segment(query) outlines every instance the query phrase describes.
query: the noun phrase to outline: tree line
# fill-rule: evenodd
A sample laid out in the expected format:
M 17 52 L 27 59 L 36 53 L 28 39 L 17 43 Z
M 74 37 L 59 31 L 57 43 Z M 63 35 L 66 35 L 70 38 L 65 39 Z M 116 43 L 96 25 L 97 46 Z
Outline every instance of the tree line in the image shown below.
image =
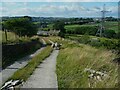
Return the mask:
M 36 25 L 32 22 L 30 17 L 25 16 L 25 17 L 14 19 L 10 19 L 2 23 L 2 31 L 4 31 L 6 35 L 5 34 L 6 38 L 7 41 L 7 32 L 12 32 L 19 36 L 19 37 L 26 36 L 30 37 L 36 34 L 37 33 L 37 29 Z

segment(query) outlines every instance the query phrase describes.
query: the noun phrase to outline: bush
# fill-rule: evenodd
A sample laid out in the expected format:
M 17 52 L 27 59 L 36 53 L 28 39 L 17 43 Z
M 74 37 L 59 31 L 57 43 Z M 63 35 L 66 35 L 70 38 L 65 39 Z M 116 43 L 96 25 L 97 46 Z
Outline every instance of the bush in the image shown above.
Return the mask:
M 105 33 L 105 37 L 110 38 L 114 38 L 116 34 L 114 30 L 105 30 L 104 33 Z
M 101 41 L 100 43 L 100 39 L 96 38 L 91 38 L 91 42 L 89 43 L 91 46 L 95 46 L 98 47 L 102 46 Z
M 120 32 L 117 33 L 117 38 L 120 39 Z
M 65 37 L 65 33 L 62 32 L 61 31 L 58 35 L 63 38 Z
M 78 42 L 82 43 L 87 44 L 90 42 L 90 37 L 88 35 L 85 35 L 81 36 L 78 40 Z

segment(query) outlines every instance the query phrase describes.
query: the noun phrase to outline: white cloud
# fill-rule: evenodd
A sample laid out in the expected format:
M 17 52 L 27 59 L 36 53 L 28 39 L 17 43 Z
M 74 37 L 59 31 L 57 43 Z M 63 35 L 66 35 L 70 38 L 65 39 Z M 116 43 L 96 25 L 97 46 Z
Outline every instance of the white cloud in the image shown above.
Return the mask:
M 4 2 L 6 3 L 2 3 L 7 6 L 11 6 L 16 5 L 16 2 Z
M 22 5 L 27 6 L 28 3 L 26 2 L 22 2 Z
M 118 6 L 112 6 L 107 8 L 108 11 L 117 12 L 118 10 Z
M 59 5 L 53 5 L 51 4 L 47 5 L 49 4 L 45 5 L 46 4 L 41 5 L 38 7 L 27 7 L 27 3 L 25 2 L 23 3 L 15 3 L 20 5 L 23 7 L 18 7 L 17 9 L 15 8 L 9 9 L 11 8 L 7 7 L 9 8 L 5 7 L 2 8 L 3 16 L 5 15 L 14 16 L 26 15 L 39 16 L 54 16 L 52 17 L 56 16 L 69 17 L 80 16 L 78 17 L 85 16 L 99 16 L 101 15 L 102 5 L 101 7 L 95 6 L 90 8 L 80 5 L 82 4 L 73 3 L 69 5 L 70 4 L 61 5 L 63 4 Z M 117 6 L 110 6 L 106 9 L 114 12 L 111 13 L 113 14 L 117 13 Z

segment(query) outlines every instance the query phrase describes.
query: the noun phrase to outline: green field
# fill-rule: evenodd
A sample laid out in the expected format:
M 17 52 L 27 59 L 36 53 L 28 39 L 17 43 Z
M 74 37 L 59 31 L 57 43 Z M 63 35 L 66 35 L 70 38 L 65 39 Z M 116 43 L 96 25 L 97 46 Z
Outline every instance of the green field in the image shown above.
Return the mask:
M 67 30 L 70 29 L 73 30 L 71 29 L 75 30 L 73 29 L 79 27 L 84 27 L 88 26 L 92 27 L 93 26 L 97 26 L 95 25 L 65 25 L 65 29 Z
M 105 25 L 107 31 L 107 29 L 110 30 L 115 30 L 116 33 L 120 32 L 119 30 L 118 32 L 118 22 L 106 22 Z
M 65 27 L 66 29 L 69 28 L 79 27 L 84 26 L 84 27 L 89 26 L 97 26 L 95 25 L 87 25 L 89 24 L 83 25 L 79 25 L 75 24 L 77 25 L 66 25 Z
M 108 30 L 115 30 L 116 33 L 118 33 L 118 22 L 105 22 L 105 29 Z M 82 27 L 80 26 L 84 27 L 89 26 L 98 26 L 100 24 L 88 24 L 84 25 L 66 25 L 65 28 L 67 30 L 73 30 L 78 27 Z

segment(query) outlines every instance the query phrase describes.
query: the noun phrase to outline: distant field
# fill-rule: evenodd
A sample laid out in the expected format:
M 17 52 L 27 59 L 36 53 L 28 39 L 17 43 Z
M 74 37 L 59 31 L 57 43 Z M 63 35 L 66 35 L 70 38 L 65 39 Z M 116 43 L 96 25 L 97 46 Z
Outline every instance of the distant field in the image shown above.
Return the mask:
M 118 22 L 106 22 L 105 25 L 106 29 L 111 30 L 115 30 L 116 33 L 118 33 Z M 119 30 L 119 32 L 120 32 L 120 31 Z
M 105 25 L 106 30 L 115 30 L 116 33 L 118 33 L 118 22 L 113 22 L 111 21 L 107 22 L 109 21 L 105 22 L 104 27 Z M 97 25 L 99 24 L 94 24 Z M 120 32 L 120 31 L 119 30 L 119 32 Z
M 116 33 L 118 33 L 118 22 L 105 22 L 105 26 L 106 30 L 115 30 Z M 97 26 L 99 24 L 87 24 L 85 25 L 66 25 L 65 28 L 67 30 L 74 30 L 75 28 L 83 26 L 83 27 L 86 26 Z
M 82 27 L 91 26 L 95 26 L 97 25 L 65 25 L 65 29 L 69 29 L 72 28 L 70 29 L 74 28 L 73 29 L 77 27 L 81 27 L 82 26 Z

